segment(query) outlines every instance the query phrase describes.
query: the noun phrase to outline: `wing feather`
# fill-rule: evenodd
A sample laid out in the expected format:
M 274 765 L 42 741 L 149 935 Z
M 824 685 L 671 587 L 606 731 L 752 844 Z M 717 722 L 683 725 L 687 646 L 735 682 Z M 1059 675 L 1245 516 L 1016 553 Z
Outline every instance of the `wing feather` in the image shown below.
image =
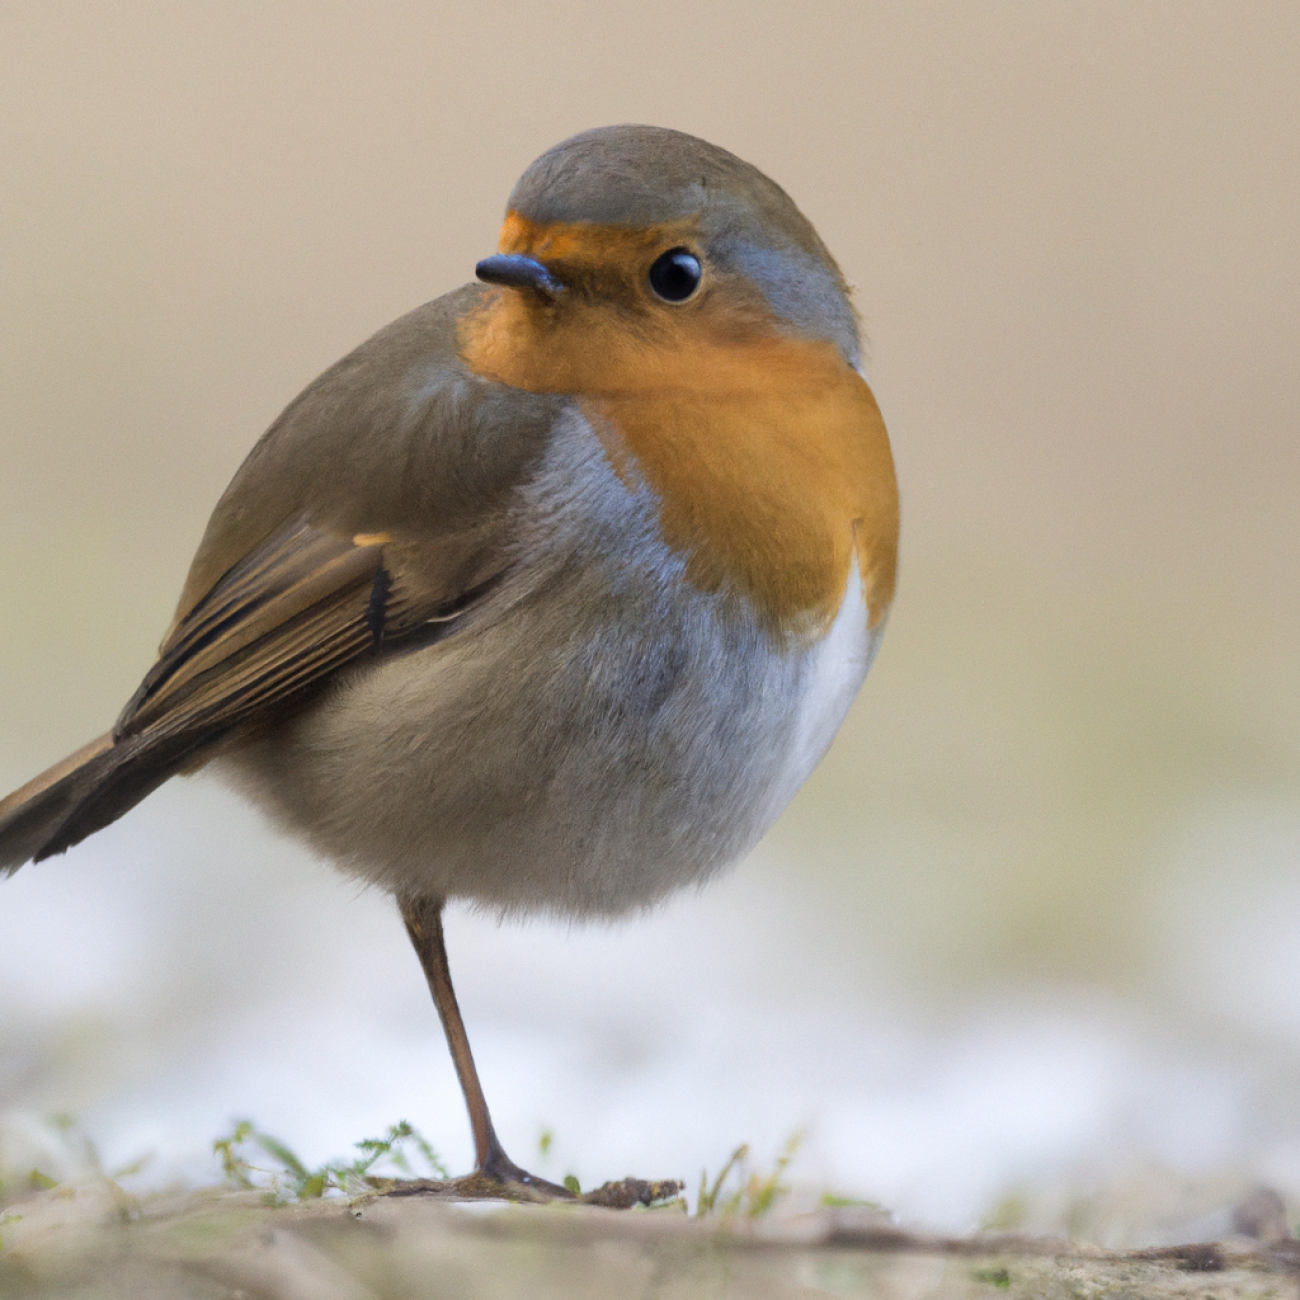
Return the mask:
M 382 331 L 323 374 L 289 405 L 248 456 L 212 514 L 157 661 L 110 733 L 0 802 L 0 874 L 64 849 L 117 818 L 175 772 L 199 766 L 241 727 L 276 721 L 339 668 L 395 646 L 408 647 L 446 635 L 513 562 L 510 528 L 515 495 L 549 447 L 563 399 L 526 393 L 474 377 L 459 359 L 459 320 L 482 301 L 483 288 L 470 286 L 418 309 Z
M 383 567 L 383 545 L 375 542 L 362 545 L 299 520 L 272 537 L 222 578 L 169 633 L 157 661 L 120 717 L 113 732 L 117 740 L 147 732 L 171 736 L 194 729 L 223 728 L 298 691 L 375 644 L 371 596 Z

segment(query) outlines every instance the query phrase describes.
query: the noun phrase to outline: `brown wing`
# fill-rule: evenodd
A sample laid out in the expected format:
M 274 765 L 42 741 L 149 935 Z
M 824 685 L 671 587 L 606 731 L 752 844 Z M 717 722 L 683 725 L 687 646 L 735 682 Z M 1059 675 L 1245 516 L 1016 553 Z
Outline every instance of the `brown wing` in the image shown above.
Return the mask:
M 444 632 L 494 583 L 493 565 L 465 563 L 464 546 L 444 546 L 432 555 L 393 543 L 385 535 L 346 537 L 300 520 L 281 529 L 231 569 L 178 620 L 165 641 L 157 661 L 110 733 L 0 804 L 0 873 L 60 852 L 113 821 L 178 770 L 202 761 L 216 744 L 238 726 L 292 705 L 336 669 L 397 639 Z M 441 583 L 422 580 L 420 558 L 430 562 Z M 449 571 L 461 579 L 448 588 Z
M 118 740 L 148 732 L 171 735 L 198 730 L 222 729 L 296 692 L 377 643 L 384 614 L 385 574 L 381 544 L 364 544 L 300 522 L 281 531 L 229 571 L 169 633 L 156 662 L 118 720 L 113 734 Z
M 171 738 L 186 733 L 218 733 L 297 695 L 350 660 L 423 627 L 448 624 L 491 585 L 491 574 L 479 569 L 467 590 L 445 592 L 415 581 L 409 571 L 410 552 L 384 535 L 343 536 L 300 520 L 282 529 L 228 572 L 170 631 L 156 662 L 118 720 L 113 733 L 117 741 L 140 735 Z
M 466 370 L 458 354 L 459 318 L 481 300 L 482 289 L 470 287 L 425 305 L 385 329 L 322 375 L 287 408 L 250 454 L 215 508 L 157 662 L 110 732 L 0 802 L 0 874 L 64 849 L 117 818 L 175 772 L 200 763 L 233 730 L 296 705 L 329 675 L 394 641 L 439 636 L 501 573 L 511 554 L 510 523 L 515 495 L 548 447 L 560 401 L 485 382 Z

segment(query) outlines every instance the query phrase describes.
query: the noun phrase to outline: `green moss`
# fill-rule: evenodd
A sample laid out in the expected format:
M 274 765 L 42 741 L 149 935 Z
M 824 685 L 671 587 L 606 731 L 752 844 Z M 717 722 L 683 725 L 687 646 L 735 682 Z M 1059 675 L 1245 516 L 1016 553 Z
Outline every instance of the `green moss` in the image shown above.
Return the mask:
M 723 1216 L 742 1215 L 753 1218 L 764 1216 L 789 1189 L 781 1180 L 804 1138 L 804 1132 L 800 1129 L 790 1137 L 767 1174 L 749 1170 L 750 1145 L 744 1143 L 734 1150 L 716 1177 L 710 1182 L 707 1171 L 702 1171 L 696 1210 L 699 1217 L 719 1214 Z M 735 1188 L 724 1196 L 726 1185 L 734 1176 Z
M 371 1192 L 400 1177 L 432 1177 L 444 1180 L 450 1176 L 431 1144 L 405 1120 L 391 1126 L 384 1137 L 363 1139 L 353 1145 L 359 1153 L 352 1161 L 332 1160 L 314 1169 L 309 1168 L 285 1142 L 259 1130 L 250 1120 L 240 1120 L 229 1134 L 212 1143 L 227 1182 L 238 1188 L 261 1191 L 270 1204 L 317 1199 L 334 1190 L 350 1196 Z M 411 1157 L 419 1156 L 426 1169 L 416 1169 Z

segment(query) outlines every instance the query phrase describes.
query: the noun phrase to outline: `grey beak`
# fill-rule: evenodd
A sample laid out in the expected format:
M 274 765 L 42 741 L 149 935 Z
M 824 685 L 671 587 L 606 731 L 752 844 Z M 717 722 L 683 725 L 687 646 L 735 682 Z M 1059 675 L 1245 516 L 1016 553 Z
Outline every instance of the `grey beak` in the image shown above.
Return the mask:
M 519 254 L 497 254 L 477 262 L 476 276 L 484 282 L 530 289 L 548 297 L 553 297 L 564 291 L 564 285 L 554 277 L 545 265 L 533 258 Z

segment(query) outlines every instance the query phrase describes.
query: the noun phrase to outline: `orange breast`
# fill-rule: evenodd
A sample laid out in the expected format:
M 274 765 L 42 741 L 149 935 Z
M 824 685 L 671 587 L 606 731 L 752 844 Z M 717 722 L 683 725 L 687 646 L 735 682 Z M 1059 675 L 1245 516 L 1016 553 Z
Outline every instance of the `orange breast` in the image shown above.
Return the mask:
M 885 615 L 894 591 L 899 515 L 895 476 L 887 434 L 870 388 L 829 342 L 793 338 L 765 330 L 723 328 L 705 313 L 681 314 L 642 328 L 597 305 L 542 310 L 515 290 L 496 293 L 461 325 L 462 356 L 481 375 L 533 391 L 572 393 L 600 435 L 615 468 L 626 480 L 641 476 L 658 496 L 663 536 L 686 559 L 688 580 L 704 591 L 734 589 L 747 598 L 772 631 L 818 636 L 827 627 L 841 604 L 855 552 L 872 627 Z

